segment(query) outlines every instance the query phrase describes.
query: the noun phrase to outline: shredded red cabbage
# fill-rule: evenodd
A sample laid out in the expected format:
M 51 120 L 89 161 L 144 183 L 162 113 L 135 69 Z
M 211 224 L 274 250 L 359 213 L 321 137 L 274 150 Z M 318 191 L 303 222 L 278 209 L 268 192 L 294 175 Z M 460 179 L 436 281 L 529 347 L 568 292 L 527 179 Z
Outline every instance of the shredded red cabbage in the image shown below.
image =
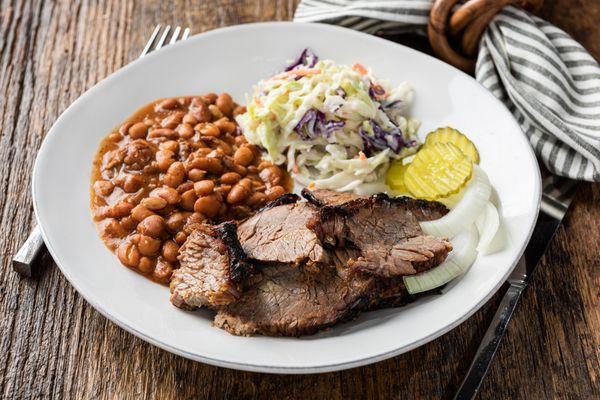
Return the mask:
M 324 113 L 314 108 L 307 111 L 293 130 L 304 140 L 308 140 L 320 137 L 330 137 L 333 132 L 340 129 L 345 125 L 344 121 L 326 120 L 326 117 Z
M 295 69 L 300 66 L 311 68 L 315 66 L 319 59 L 317 55 L 309 48 L 305 48 L 301 53 L 290 65 L 286 67 L 284 71 L 289 71 Z
M 385 94 L 385 91 L 380 85 L 374 84 L 371 82 L 369 86 L 368 93 L 371 99 L 375 101 L 378 101 L 377 97 L 382 95 Z
M 399 128 L 394 128 L 389 131 L 384 130 L 379 124 L 372 120 L 368 120 L 373 130 L 373 136 L 361 126 L 359 129 L 359 133 L 363 141 L 363 144 L 365 155 L 369 156 L 373 155 L 375 151 L 381 151 L 387 148 L 391 149 L 394 153 L 398 154 L 402 148 L 414 146 L 417 143 L 413 141 L 406 143 Z

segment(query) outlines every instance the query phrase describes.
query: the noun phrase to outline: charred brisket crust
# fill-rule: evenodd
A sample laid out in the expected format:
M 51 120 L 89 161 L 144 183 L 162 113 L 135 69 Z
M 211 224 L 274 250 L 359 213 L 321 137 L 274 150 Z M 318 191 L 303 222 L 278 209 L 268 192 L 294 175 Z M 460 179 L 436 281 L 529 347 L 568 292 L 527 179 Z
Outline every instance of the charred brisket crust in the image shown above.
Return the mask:
M 230 278 L 232 282 L 237 283 L 242 281 L 252 274 L 254 268 L 252 264 L 246 261 L 247 257 L 237 237 L 237 225 L 233 222 L 224 222 L 214 227 L 214 232 L 224 244 L 230 260 Z
M 302 196 L 310 203 L 321 208 L 321 218 L 328 219 L 335 215 L 351 216 L 357 211 L 362 208 L 377 204 L 400 205 L 412 210 L 419 209 L 427 209 L 444 215 L 449 211 L 442 203 L 423 200 L 404 196 L 392 198 L 383 193 L 376 194 L 370 197 L 359 197 L 355 199 L 339 205 L 328 205 L 315 196 L 311 191 L 306 188 L 302 190 Z
M 286 193 L 269 202 L 264 206 L 257 211 L 256 214 L 264 211 L 268 209 L 276 207 L 281 205 L 290 204 L 296 203 L 300 198 L 299 196 L 293 193 Z
M 374 195 L 375 198 L 382 198 L 382 200 L 387 202 L 390 204 L 397 204 L 404 205 L 410 209 L 419 208 L 423 208 L 438 212 L 442 215 L 446 215 L 449 211 L 445 205 L 439 202 L 433 201 L 429 201 L 420 199 L 416 199 L 406 196 L 391 198 L 386 194 L 382 193 Z
M 302 195 L 307 201 L 315 206 L 320 207 L 326 206 L 327 205 L 314 195 L 312 191 L 306 188 L 303 188 L 301 192 Z

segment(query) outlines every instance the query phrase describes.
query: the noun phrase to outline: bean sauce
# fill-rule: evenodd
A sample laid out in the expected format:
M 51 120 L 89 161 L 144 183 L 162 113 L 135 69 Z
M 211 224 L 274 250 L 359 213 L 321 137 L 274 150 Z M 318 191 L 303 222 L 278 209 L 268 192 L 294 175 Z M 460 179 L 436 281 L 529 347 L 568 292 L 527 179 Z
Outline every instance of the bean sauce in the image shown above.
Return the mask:
M 292 189 L 292 181 L 286 171 L 262 159 L 260 150 L 246 141 L 234 119 L 234 115 L 245 112 L 245 108 L 236 104 L 228 93 L 161 99 L 142 108 L 104 138 L 94 160 L 91 187 L 91 204 L 92 214 L 102 240 L 115 253 L 122 264 L 160 283 L 167 284 L 174 269 L 178 268 L 178 250 L 197 224 L 203 222 L 214 223 L 245 218 L 268 201 Z

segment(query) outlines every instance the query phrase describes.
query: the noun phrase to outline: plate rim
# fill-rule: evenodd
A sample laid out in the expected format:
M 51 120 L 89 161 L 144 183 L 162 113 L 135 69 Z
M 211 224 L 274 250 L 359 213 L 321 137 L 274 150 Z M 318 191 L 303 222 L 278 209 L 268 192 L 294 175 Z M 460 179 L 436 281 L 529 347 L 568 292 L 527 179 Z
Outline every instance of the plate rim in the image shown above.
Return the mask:
M 36 188 L 39 183 L 39 166 L 44 156 L 48 138 L 55 134 L 55 128 L 78 103 L 91 96 L 117 74 L 124 74 L 133 66 L 140 62 L 141 58 L 135 60 L 108 75 L 88 89 L 67 107 L 54 122 L 45 136 L 36 156 L 32 172 L 31 192 L 33 200 L 34 213 L 45 244 L 54 261 L 71 286 L 98 312 L 116 325 L 137 337 L 159 348 L 189 359 L 215 366 L 253 372 L 284 374 L 306 374 L 323 373 L 348 369 L 375 363 L 408 352 L 429 342 L 452 330 L 468 319 L 495 295 L 515 267 L 529 243 L 539 215 L 541 200 L 541 173 L 536 156 L 520 126 L 505 105 L 471 76 L 456 68 L 432 56 L 409 47 L 380 37 L 338 26 L 320 23 L 302 23 L 287 21 L 272 21 L 268 22 L 257 22 L 227 26 L 196 34 L 185 41 L 179 42 L 145 56 L 144 60 L 164 55 L 164 49 L 172 49 L 184 43 L 201 37 L 206 38 L 223 32 L 275 26 L 303 26 L 309 29 L 316 26 L 320 29 L 327 29 L 372 39 L 401 47 L 405 50 L 424 56 L 431 62 L 442 64 L 475 82 L 493 101 L 506 110 L 523 135 L 522 139 L 532 162 L 535 174 L 534 187 L 535 208 L 533 221 L 515 260 L 502 278 L 477 304 L 455 321 L 408 345 L 380 354 L 368 356 L 355 360 L 311 366 L 278 366 L 251 364 L 242 362 L 226 361 L 189 352 L 160 341 L 134 328 L 102 307 L 87 294 L 82 291 L 68 272 L 57 259 L 57 255 L 40 217 Z

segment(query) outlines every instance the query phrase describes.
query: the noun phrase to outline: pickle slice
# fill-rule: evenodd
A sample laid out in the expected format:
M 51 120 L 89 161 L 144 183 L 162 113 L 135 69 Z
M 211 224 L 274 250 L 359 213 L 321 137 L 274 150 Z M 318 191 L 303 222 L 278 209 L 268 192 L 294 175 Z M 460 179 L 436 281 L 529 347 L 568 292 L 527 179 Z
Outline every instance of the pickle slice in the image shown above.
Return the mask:
M 395 193 L 400 194 L 404 194 L 408 193 L 404 180 L 404 176 L 409 164 L 404 165 L 402 160 L 395 160 L 391 165 L 388 170 L 386 174 L 386 183 Z
M 436 200 L 459 192 L 469 179 L 472 173 L 473 165 L 470 159 L 455 145 L 451 143 L 435 143 L 424 147 L 417 153 L 412 163 L 409 165 L 404 174 L 404 183 L 409 192 L 416 198 L 431 200 Z
M 442 127 L 444 128 L 439 128 L 427 135 L 425 142 L 425 147 L 437 143 L 451 143 L 460 149 L 473 163 L 478 164 L 479 162 L 479 155 L 475 145 L 463 134 L 454 128 L 448 127 Z

